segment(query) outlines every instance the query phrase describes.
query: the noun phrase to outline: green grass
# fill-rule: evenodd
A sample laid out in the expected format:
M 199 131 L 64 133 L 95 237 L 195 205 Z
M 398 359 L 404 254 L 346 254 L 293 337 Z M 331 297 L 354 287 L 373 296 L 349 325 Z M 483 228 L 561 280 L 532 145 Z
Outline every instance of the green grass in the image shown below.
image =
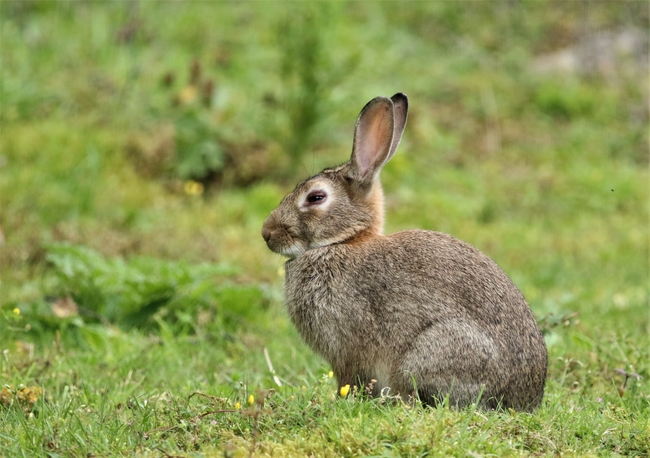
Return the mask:
M 0 210 L 0 400 L 0 456 L 484 456 L 488 455 L 645 456 L 650 455 L 650 210 L 647 70 L 627 54 L 610 73 L 537 72 L 537 57 L 577 43 L 586 30 L 648 30 L 650 11 L 642 1 L 588 4 L 529 2 L 455 4 L 451 2 L 246 3 L 106 3 L 1 1 Z M 269 252 L 259 234 L 265 217 L 298 180 L 348 158 L 355 116 L 369 99 L 401 91 L 410 95 L 410 118 L 400 150 L 382 173 L 387 200 L 387 232 L 416 227 L 447 232 L 473 244 L 496 260 L 524 292 L 543 330 L 549 349 L 549 372 L 544 403 L 534 414 L 431 408 L 357 396 L 341 400 L 327 374 L 331 369 L 302 343 L 282 307 L 282 259 Z M 282 386 L 276 383 L 263 353 L 266 349 Z

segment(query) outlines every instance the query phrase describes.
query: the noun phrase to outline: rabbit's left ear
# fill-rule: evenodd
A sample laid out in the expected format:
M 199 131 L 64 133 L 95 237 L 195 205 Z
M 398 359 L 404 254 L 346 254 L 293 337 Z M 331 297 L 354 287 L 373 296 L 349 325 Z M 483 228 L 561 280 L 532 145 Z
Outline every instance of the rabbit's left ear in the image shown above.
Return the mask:
M 406 125 L 408 112 L 408 97 L 402 93 L 397 93 L 390 98 L 393 103 L 394 111 L 394 132 L 389 154 L 385 161 L 386 162 L 391 159 L 395 153 L 403 134 Z
M 352 167 L 361 183 L 365 183 L 373 180 L 376 173 L 384 163 L 389 155 L 393 138 L 394 126 L 394 115 L 393 102 L 385 97 L 375 97 L 362 110 L 356 123 L 351 162 Z

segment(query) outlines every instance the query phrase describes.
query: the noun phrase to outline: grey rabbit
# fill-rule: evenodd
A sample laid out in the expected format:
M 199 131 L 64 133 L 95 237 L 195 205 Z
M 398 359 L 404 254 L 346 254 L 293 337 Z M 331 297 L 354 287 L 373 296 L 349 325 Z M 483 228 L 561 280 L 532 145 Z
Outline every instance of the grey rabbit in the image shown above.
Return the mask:
M 342 165 L 327 169 L 300 183 L 281 202 L 264 222 L 262 236 L 271 250 L 288 257 L 285 267 L 285 298 L 289 315 L 304 340 L 330 364 L 340 387 L 347 385 L 371 386 L 374 396 L 387 391 L 405 398 L 416 395 L 424 404 L 434 405 L 448 396 L 451 406 L 463 407 L 477 401 L 483 409 L 501 408 L 530 411 L 539 406 L 543 397 L 547 366 L 547 349 L 542 335 L 523 295 L 496 263 L 472 246 L 444 233 L 415 229 L 383 236 L 384 204 L 379 176 L 381 169 L 395 153 L 406 124 L 409 99 L 400 92 L 390 98 L 376 97 L 362 109 L 356 124 L 351 159 Z

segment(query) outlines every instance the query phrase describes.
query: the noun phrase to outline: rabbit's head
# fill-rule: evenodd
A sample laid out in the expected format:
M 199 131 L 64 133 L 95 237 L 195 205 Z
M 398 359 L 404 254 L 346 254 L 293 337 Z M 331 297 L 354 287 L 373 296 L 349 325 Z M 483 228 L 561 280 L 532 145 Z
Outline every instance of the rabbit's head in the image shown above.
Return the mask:
M 376 97 L 363 108 L 356 123 L 351 160 L 340 166 L 327 169 L 297 185 L 293 192 L 286 196 L 265 222 L 262 229 L 262 235 L 271 250 L 291 258 L 299 256 L 307 250 L 338 243 L 381 235 L 383 228 L 383 195 L 379 179 L 379 173 L 384 164 L 394 155 L 401 138 L 407 120 L 408 100 L 404 94 L 399 93 L 390 98 Z

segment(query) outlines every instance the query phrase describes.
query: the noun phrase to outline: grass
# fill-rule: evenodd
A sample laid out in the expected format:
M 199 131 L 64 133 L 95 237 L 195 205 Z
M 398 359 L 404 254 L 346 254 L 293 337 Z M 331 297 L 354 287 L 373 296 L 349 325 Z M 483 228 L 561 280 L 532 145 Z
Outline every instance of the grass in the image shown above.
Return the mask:
M 618 56 L 615 68 L 588 73 L 536 70 L 540 57 L 573 46 L 592 31 L 647 30 L 650 12 L 643 2 L 551 5 L 541 2 L 455 4 L 450 2 L 275 4 L 2 2 L 0 139 L 0 375 L 0 455 L 5 456 L 448 456 L 487 455 L 648 456 L 650 452 L 650 364 L 648 74 L 635 54 Z M 348 158 L 355 115 L 370 98 L 399 91 L 411 96 L 411 114 L 400 150 L 384 171 L 388 232 L 415 227 L 445 231 L 473 244 L 496 260 L 526 294 L 549 346 L 549 371 L 544 405 L 532 414 L 422 407 L 357 396 L 341 399 L 326 365 L 301 342 L 282 305 L 282 260 L 268 251 L 259 234 L 263 220 L 297 180 Z

